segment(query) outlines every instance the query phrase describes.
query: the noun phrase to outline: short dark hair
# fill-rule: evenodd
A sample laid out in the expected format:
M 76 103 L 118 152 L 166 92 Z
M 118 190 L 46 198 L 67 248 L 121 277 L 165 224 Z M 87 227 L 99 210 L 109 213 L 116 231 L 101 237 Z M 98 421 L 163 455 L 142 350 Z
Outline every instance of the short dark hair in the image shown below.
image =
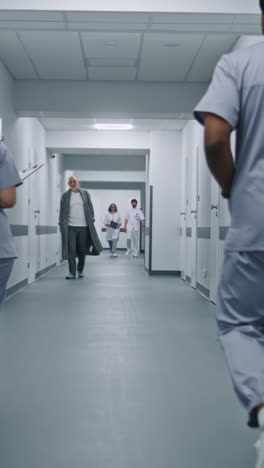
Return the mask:
M 131 202 L 131 204 L 134 202 L 138 203 L 139 202 L 135 199 L 132 199 Z
M 263 15 L 264 13 L 264 0 L 260 0 L 260 7 L 262 11 Z
M 113 203 L 109 206 L 108 210 L 110 214 L 111 212 L 111 207 L 114 206 L 115 208 L 115 212 L 119 211 L 117 209 L 117 205 L 114 203 Z

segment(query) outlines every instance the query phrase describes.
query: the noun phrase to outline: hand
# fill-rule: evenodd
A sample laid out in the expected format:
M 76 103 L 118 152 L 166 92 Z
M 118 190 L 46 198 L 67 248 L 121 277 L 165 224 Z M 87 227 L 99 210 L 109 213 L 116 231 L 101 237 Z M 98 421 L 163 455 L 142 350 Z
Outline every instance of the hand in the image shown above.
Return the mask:
M 145 232 L 145 226 L 142 226 L 142 232 Z
M 127 227 L 124 227 L 124 232 L 127 233 Z

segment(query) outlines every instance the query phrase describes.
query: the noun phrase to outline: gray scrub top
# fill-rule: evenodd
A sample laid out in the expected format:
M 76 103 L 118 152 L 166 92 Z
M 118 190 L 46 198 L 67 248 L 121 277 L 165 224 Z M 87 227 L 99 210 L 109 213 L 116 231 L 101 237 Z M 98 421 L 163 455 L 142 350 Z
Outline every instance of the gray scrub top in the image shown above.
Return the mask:
M 231 226 L 228 232 L 225 248 L 230 251 L 264 251 L 264 245 L 264 43 L 261 42 L 253 46 L 227 54 L 221 59 L 216 67 L 212 81 L 207 92 L 193 112 L 195 117 L 203 125 L 206 113 L 216 114 L 228 122 L 236 131 L 235 174 L 229 201 L 229 206 L 231 217 Z
M 21 185 L 22 183 L 15 165 L 5 145 L 1 141 L 0 146 L 0 190 L 15 186 Z M 0 208 L 0 259 L 9 258 L 16 258 L 16 253 L 15 244 L 12 235 L 7 216 L 4 210 Z

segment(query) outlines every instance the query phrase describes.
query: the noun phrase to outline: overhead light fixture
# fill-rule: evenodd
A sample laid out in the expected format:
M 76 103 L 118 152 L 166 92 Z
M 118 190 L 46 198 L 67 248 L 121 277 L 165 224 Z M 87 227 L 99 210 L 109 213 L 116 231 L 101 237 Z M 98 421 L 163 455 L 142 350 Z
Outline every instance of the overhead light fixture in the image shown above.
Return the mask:
M 96 123 L 94 126 L 95 129 L 100 130 L 131 130 L 133 129 L 133 125 L 132 124 L 118 123 Z

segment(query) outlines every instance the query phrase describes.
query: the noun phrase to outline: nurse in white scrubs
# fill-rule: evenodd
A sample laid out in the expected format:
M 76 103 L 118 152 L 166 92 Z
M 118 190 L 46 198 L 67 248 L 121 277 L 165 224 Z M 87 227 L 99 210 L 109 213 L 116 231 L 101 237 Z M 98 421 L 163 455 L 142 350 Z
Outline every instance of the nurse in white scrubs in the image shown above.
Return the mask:
M 139 245 L 139 241 L 140 227 L 144 233 L 145 229 L 145 218 L 143 213 L 141 209 L 137 207 L 138 203 L 136 199 L 131 200 L 131 207 L 128 211 L 125 220 L 124 232 L 128 233 L 127 234 L 127 249 L 126 256 L 133 252 L 133 257 L 138 257 Z
M 117 208 L 117 205 L 113 203 L 113 204 L 110 205 L 105 217 L 104 223 L 106 227 L 106 241 L 109 243 L 110 251 L 113 257 L 117 257 L 116 250 L 120 234 L 120 228 L 122 224 L 122 220 Z

